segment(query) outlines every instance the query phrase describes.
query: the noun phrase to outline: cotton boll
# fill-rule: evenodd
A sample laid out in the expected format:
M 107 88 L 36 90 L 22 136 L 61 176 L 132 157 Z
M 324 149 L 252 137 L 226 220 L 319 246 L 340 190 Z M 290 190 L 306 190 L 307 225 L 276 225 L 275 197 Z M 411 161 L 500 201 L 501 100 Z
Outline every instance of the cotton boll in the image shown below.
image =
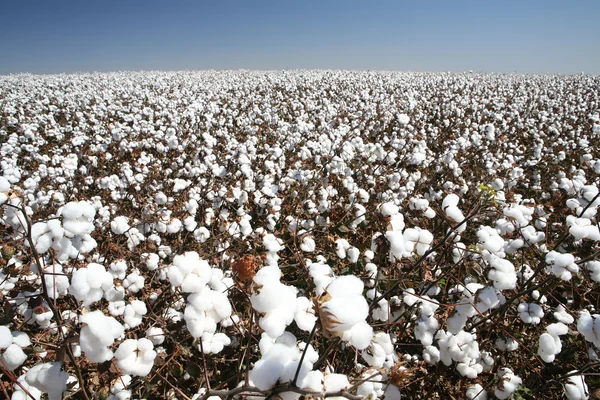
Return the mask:
M 69 375 L 61 369 L 61 363 L 57 362 L 52 362 L 50 363 L 42 363 L 38 364 L 32 368 L 26 373 L 24 378 L 27 383 L 40 391 L 40 392 L 47 393 L 49 400 L 61 400 L 63 397 L 63 393 L 66 389 Z
M 467 388 L 466 395 L 467 399 L 472 400 L 486 400 L 488 399 L 488 395 L 486 390 L 479 384 L 473 384 Z
M 115 354 L 118 367 L 126 374 L 138 376 L 144 376 L 148 375 L 152 368 L 157 354 L 151 341 L 145 338 L 137 339 L 128 339 L 121 343 Z
M 579 266 L 575 263 L 575 259 L 572 254 L 568 254 L 559 253 L 553 250 L 546 254 L 545 260 L 547 265 L 546 270 L 563 280 L 567 281 L 571 279 L 573 273 L 579 273 Z
M 598 283 L 600 283 L 600 261 L 590 261 L 585 264 L 586 268 L 590 273 L 590 276 L 592 280 Z
M 558 305 L 555 310 L 553 314 L 553 315 L 558 321 L 559 322 L 566 324 L 570 324 L 574 322 L 574 318 L 570 315 L 562 305 Z
M 94 229 L 93 223 L 96 212 L 95 208 L 90 203 L 83 201 L 78 202 L 69 202 L 58 212 L 63 218 L 63 226 L 65 230 L 65 234 L 69 237 L 89 235 Z
M 521 320 L 526 323 L 535 325 L 539 323 L 544 316 L 543 309 L 538 305 L 534 303 L 521 303 L 518 307 L 518 311 L 520 315 Z
M 135 271 L 128 275 L 126 279 L 123 281 L 123 285 L 128 291 L 132 293 L 136 293 L 143 289 L 145 280 L 144 276 L 140 275 L 138 270 Z
M 517 389 L 518 385 L 522 384 L 522 379 L 514 374 L 509 368 L 500 368 L 498 371 L 498 376 L 500 380 L 497 387 L 494 392 L 495 396 L 499 399 L 504 400 L 511 396 L 513 392 Z
M 564 385 L 565 395 L 568 400 L 588 400 L 590 392 L 586 383 L 583 375 L 570 375 Z M 577 371 L 572 371 L 568 373 L 571 374 L 575 373 Z
M 550 363 L 554 361 L 555 356 L 558 352 L 555 341 L 555 338 L 551 335 L 547 333 L 543 333 L 540 337 L 539 341 L 539 345 L 537 353 L 544 362 Z
M 591 315 L 587 310 L 582 310 L 578 319 L 577 324 L 577 329 L 580 334 L 584 335 L 585 339 L 593 344 L 596 348 L 600 348 L 600 314 L 595 314 Z
M 347 275 L 335 278 L 332 282 L 327 288 L 327 292 L 333 297 L 340 297 L 338 298 L 348 297 L 361 296 L 364 289 L 364 284 L 360 279 L 353 275 Z
M 515 351 L 518 347 L 518 342 L 511 338 L 505 338 L 503 339 L 497 339 L 495 343 L 496 347 L 501 351 Z
M 13 370 L 20 366 L 24 363 L 27 358 L 27 356 L 19 345 L 13 343 L 13 344 L 9 345 L 4 352 L 1 357 L 10 370 Z
M 296 297 L 296 311 L 294 319 L 298 327 L 302 330 L 308 332 L 312 330 L 317 319 L 314 309 L 312 301 L 305 297 Z
M 301 244 L 300 245 L 300 249 L 305 252 L 314 252 L 316 246 L 315 242 L 313 238 L 309 236 L 305 236 L 307 237 L 304 237 Z
M 97 310 L 85 314 L 80 317 L 80 322 L 85 325 L 81 328 L 80 337 L 80 343 L 82 351 L 86 353 L 87 358 L 92 362 L 102 362 L 110 360 L 114 354 L 107 348 L 113 344 L 115 338 L 120 337 L 124 332 L 124 328 L 115 318 L 105 316 L 101 311 Z
M 212 275 L 212 270 L 207 261 L 201 259 L 197 252 L 187 252 L 183 255 L 178 255 L 174 257 L 172 266 L 168 268 L 167 275 L 172 285 L 181 287 L 184 292 L 197 292 L 210 282 Z
M 353 346 L 358 350 L 363 350 L 367 348 L 371 342 L 373 335 L 373 328 L 365 322 L 361 321 L 353 325 L 350 331 L 351 335 L 349 342 Z
M 325 374 L 324 381 L 324 388 L 326 393 L 334 393 L 350 387 L 350 384 L 346 375 L 342 374 L 337 374 L 331 373 L 329 374 Z
M 105 292 L 114 286 L 112 276 L 102 265 L 94 263 L 89 263 L 86 268 L 81 268 L 73 273 L 69 289 L 69 293 L 73 295 L 77 300 L 82 302 L 86 307 L 101 299 Z
M 164 342 L 165 338 L 165 336 L 164 332 L 161 328 L 157 327 L 151 327 L 146 330 L 146 337 L 155 345 L 160 345 Z
M 123 315 L 124 320 L 126 329 L 133 328 L 139 326 L 142 322 L 142 317 L 147 314 L 147 309 L 145 303 L 139 300 L 134 300 L 126 306 Z
M 118 217 L 114 218 L 110 225 L 111 226 L 111 230 L 114 234 L 118 235 L 122 234 L 126 232 L 130 229 L 129 222 L 129 218 L 125 216 L 116 216 Z

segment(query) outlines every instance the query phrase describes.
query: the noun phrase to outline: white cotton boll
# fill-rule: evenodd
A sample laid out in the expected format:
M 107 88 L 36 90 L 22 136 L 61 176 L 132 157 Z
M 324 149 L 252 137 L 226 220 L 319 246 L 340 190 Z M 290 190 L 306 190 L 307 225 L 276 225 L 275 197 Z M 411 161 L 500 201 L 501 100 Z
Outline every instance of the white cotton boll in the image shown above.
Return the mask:
M 125 279 L 126 273 L 128 268 L 127 264 L 125 260 L 117 260 L 109 265 L 109 271 L 114 278 L 119 279 Z
M 201 259 L 197 252 L 187 252 L 182 255 L 178 255 L 173 258 L 173 264 L 167 271 L 167 275 L 170 281 L 173 286 L 180 286 L 184 292 L 197 292 L 210 282 L 212 275 L 212 270 L 207 261 Z
M 537 353 L 544 362 L 549 363 L 553 362 L 558 351 L 556 344 L 555 337 L 554 337 L 548 333 L 544 333 L 540 336 L 538 349 Z
M 124 328 L 115 318 L 105 316 L 101 311 L 97 310 L 85 314 L 80 317 L 80 322 L 84 325 L 81 329 L 80 336 L 80 343 L 82 351 L 86 353 L 87 358 L 92 362 L 102 362 L 110 360 L 114 354 L 107 348 L 113 344 L 115 338 L 122 336 L 124 332 Z
M 42 363 L 38 364 L 25 373 L 25 381 L 30 385 L 42 392 L 48 394 L 48 400 L 61 400 L 63 397 L 63 393 L 66 389 L 69 376 L 66 372 L 62 371 L 62 364 L 58 362 L 53 362 L 49 363 Z
M 495 343 L 496 347 L 501 351 L 515 351 L 518 347 L 518 342 L 511 338 L 505 338 L 503 339 L 497 339 Z
M 598 283 L 600 283 L 600 261 L 590 261 L 585 264 L 586 268 L 590 273 L 590 278 L 594 281 Z
M 147 314 L 147 309 L 145 303 L 140 300 L 134 300 L 126 306 L 123 315 L 124 320 L 126 329 L 133 328 L 139 326 L 142 322 L 143 316 Z
M 68 237 L 90 235 L 94 229 L 93 223 L 96 212 L 95 208 L 90 203 L 83 201 L 78 202 L 70 202 L 65 205 L 60 212 L 63 218 L 63 226 Z
M 355 247 L 350 247 L 347 251 L 348 262 L 352 263 L 356 263 L 358 260 L 360 253 L 360 251 Z
M 353 275 L 347 275 L 338 277 L 327 287 L 327 291 L 333 298 L 337 297 L 341 298 L 346 297 L 362 296 L 362 293 L 364 289 L 364 285 L 362 281 L 357 277 Z
M 401 259 L 404 255 L 406 251 L 406 246 L 402 232 L 398 231 L 386 231 L 385 236 L 388 240 L 390 244 L 390 257 L 394 259 Z
M 102 265 L 95 263 L 89 263 L 86 268 L 81 268 L 73 273 L 69 289 L 69 293 L 73 295 L 77 300 L 82 302 L 84 306 L 88 306 L 102 298 L 105 292 L 114 286 L 113 277 Z
M 307 237 L 304 237 L 301 244 L 300 245 L 300 249 L 305 252 L 314 252 L 316 246 L 315 242 L 313 238 L 309 236 L 305 236 Z
M 110 225 L 111 226 L 111 230 L 114 234 L 118 235 L 122 234 L 126 232 L 130 229 L 129 222 L 129 218 L 125 216 L 116 216 L 118 217 L 114 218 Z
M 563 280 L 567 281 L 571 279 L 574 272 L 576 275 L 579 271 L 579 266 L 575 263 L 575 259 L 572 254 L 568 254 L 559 253 L 553 250 L 546 254 L 545 260 L 547 265 L 546 270 Z
M 582 310 L 578 319 L 577 324 L 577 329 L 580 334 L 584 335 L 585 339 L 593 344 L 596 348 L 600 348 L 600 314 L 595 314 L 591 315 L 587 310 Z
M 197 225 L 197 222 L 196 222 L 194 217 L 193 216 L 189 216 L 184 219 L 183 224 L 185 228 L 188 232 L 192 232 L 196 229 Z
M 19 345 L 13 343 L 13 344 L 9 345 L 4 352 L 1 357 L 1 358 L 11 371 L 15 369 L 24 363 L 27 358 L 27 356 Z
M 253 294 L 250 299 L 253 308 L 260 313 L 267 313 L 273 311 L 280 306 L 282 300 L 281 296 L 292 294 L 287 290 L 287 286 L 278 282 L 264 286 L 260 289 L 258 294 Z
M 553 314 L 554 317 L 560 322 L 566 324 L 570 324 L 574 322 L 574 317 L 570 315 L 562 305 L 558 305 L 555 310 Z
M 151 341 L 145 338 L 137 339 L 128 339 L 121 343 L 115 354 L 115 358 L 117 359 L 117 364 L 121 371 L 127 374 L 138 376 L 145 376 L 149 374 L 153 366 L 155 358 L 157 354 Z
M 137 270 L 127 276 L 127 278 L 123 281 L 123 285 L 128 291 L 132 293 L 136 293 L 143 289 L 145 280 L 144 276 L 140 275 Z
M 488 395 L 486 390 L 479 384 L 473 384 L 467 388 L 466 395 L 467 399 L 472 400 L 486 400 L 488 399 Z
M 385 203 L 380 206 L 380 213 L 384 216 L 392 216 L 398 214 L 399 210 L 399 207 L 394 204 L 395 203 L 390 202 L 386 203 Z
M 312 301 L 305 297 L 297 297 L 296 300 L 296 311 L 294 319 L 299 329 L 308 332 L 312 330 L 317 319 Z
M 201 243 L 203 243 L 207 241 L 210 237 L 210 231 L 205 227 L 203 226 L 194 230 L 194 236 L 195 240 Z
M 13 340 L 13 344 L 15 344 L 22 348 L 27 347 L 31 345 L 31 342 L 27 333 L 18 331 L 14 331 L 12 332 Z
M 430 345 L 431 346 L 425 346 L 422 354 L 423 358 L 424 361 L 429 364 L 433 365 L 437 364 L 440 360 L 440 352 L 438 348 Z
M 163 205 L 167 203 L 168 199 L 166 195 L 162 192 L 159 192 L 155 195 L 154 200 L 157 205 Z
M 342 374 L 337 374 L 331 373 L 329 374 L 325 374 L 324 379 L 324 388 L 326 393 L 334 393 L 350 387 L 350 384 L 346 375 Z
M 590 392 L 586 383 L 583 375 L 570 375 L 564 385 L 565 395 L 568 400 L 588 400 Z M 572 371 L 568 373 L 571 374 L 577 371 Z
M 348 250 L 351 246 L 347 240 L 341 238 L 336 240 L 336 252 L 337 256 L 341 259 L 345 259 L 346 257 L 346 250 Z
M 500 368 L 498 371 L 498 376 L 500 380 L 497 387 L 494 392 L 495 396 L 499 399 L 504 400 L 511 396 L 513 392 L 517 389 L 518 385 L 522 384 L 522 379 L 514 374 L 509 368 Z
M 371 342 L 373 335 L 373 329 L 370 325 L 363 321 L 361 321 L 353 325 L 350 331 L 351 335 L 349 342 L 353 346 L 358 350 L 363 350 L 367 348 Z
M 148 270 L 152 271 L 157 269 L 159 265 L 160 259 L 159 255 L 155 253 L 143 253 L 142 256 L 142 260 L 145 264 Z
M 203 348 L 205 354 L 218 354 L 223 350 L 225 346 L 229 346 L 232 340 L 223 333 L 217 333 L 213 335 L 210 341 L 203 341 Z
M 268 252 L 272 252 L 274 253 L 280 251 L 284 249 L 283 242 L 281 239 L 277 238 L 272 234 L 268 234 L 264 236 L 263 241 L 263 245 Z
M 520 314 L 520 319 L 527 324 L 531 324 L 535 325 L 539 323 L 544 316 L 543 309 L 538 305 L 534 303 L 521 303 L 518 307 L 518 311 Z

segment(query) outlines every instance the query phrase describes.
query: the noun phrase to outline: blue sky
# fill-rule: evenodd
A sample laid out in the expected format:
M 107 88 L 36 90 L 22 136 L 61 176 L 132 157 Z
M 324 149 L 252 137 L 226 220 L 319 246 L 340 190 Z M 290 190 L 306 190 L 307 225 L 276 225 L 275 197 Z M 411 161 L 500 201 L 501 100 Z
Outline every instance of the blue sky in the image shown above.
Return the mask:
M 0 14 L 0 74 L 25 72 L 38 73 L 65 73 L 89 71 L 229 69 L 282 69 L 305 68 L 395 70 L 410 71 L 463 71 L 545 73 L 600 73 L 600 0 L 558 1 L 551 0 L 409 1 L 312 1 L 258 0 L 254 1 L 54 0 L 3 1 Z

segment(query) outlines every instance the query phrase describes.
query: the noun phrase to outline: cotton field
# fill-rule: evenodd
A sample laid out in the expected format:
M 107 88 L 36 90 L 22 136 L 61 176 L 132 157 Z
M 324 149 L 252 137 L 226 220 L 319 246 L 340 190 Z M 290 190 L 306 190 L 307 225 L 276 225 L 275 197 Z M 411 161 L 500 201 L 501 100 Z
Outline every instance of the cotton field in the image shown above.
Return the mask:
M 310 71 L 276 72 L 159 72 L 0 77 L 0 268 L 0 365 L 4 397 L 15 399 L 236 399 L 450 399 L 600 399 L 600 77 Z

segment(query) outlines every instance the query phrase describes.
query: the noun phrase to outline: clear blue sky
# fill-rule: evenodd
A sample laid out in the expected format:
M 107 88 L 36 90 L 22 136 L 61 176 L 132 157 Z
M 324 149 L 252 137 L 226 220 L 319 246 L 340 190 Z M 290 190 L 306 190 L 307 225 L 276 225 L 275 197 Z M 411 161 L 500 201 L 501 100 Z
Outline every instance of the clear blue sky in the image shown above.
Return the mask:
M 66 73 L 83 71 L 232 69 L 277 69 L 310 68 L 398 70 L 409 71 L 464 71 L 544 73 L 600 73 L 600 0 L 568 0 L 390 1 L 326 1 L 248 0 L 244 1 L 64 0 L 3 0 L 0 10 L 0 74 L 24 72 L 39 73 Z

